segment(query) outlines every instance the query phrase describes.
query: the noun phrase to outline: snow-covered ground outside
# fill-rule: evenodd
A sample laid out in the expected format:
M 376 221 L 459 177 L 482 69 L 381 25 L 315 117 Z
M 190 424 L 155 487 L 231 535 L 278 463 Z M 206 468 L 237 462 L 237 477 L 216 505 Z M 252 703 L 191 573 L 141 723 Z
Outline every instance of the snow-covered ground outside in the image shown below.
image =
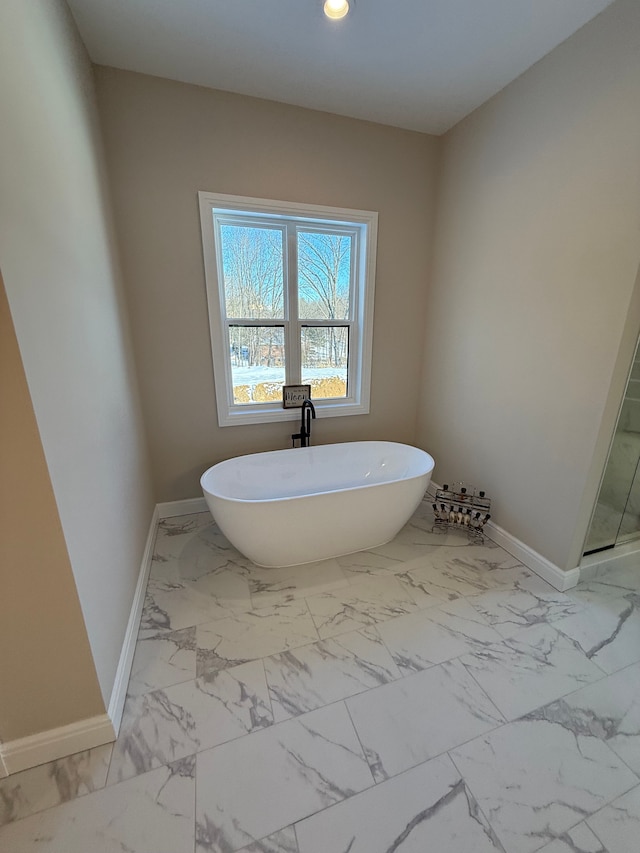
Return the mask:
M 261 366 L 251 367 L 238 367 L 232 366 L 233 385 L 255 385 L 261 382 L 269 382 L 282 383 L 284 379 L 284 369 L 280 367 L 265 367 Z M 321 379 L 325 378 L 338 377 L 346 382 L 347 373 L 346 368 L 311 368 L 304 370 L 302 383 L 315 378 Z
M 232 379 L 234 391 L 234 399 L 236 403 L 247 404 L 277 399 L 281 394 L 281 388 L 285 380 L 284 369 L 280 367 L 233 367 Z M 312 396 L 333 397 L 343 397 L 346 391 L 347 373 L 346 369 L 330 368 L 313 368 L 303 371 L 302 384 L 311 383 L 315 384 L 314 380 L 327 380 L 327 384 L 312 391 Z

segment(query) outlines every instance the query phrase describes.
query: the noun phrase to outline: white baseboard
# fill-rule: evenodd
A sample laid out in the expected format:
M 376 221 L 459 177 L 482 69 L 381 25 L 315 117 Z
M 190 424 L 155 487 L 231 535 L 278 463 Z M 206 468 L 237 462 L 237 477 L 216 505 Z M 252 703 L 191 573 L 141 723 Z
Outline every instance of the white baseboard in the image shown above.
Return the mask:
M 0 744 L 0 778 L 45 763 L 114 741 L 119 731 L 136 644 L 150 569 L 158 523 L 160 519 L 209 510 L 203 497 L 184 500 L 160 504 L 154 508 L 142 558 L 136 587 L 107 713 L 61 727 Z
M 114 741 L 119 730 L 137 638 L 153 551 L 159 515 L 157 506 L 151 520 L 122 649 L 107 713 L 44 732 L 0 744 L 0 778 L 20 771 Z
M 208 508 L 204 497 L 185 499 L 176 501 L 161 503 L 157 505 L 158 518 L 161 519 L 195 513 L 203 512 L 207 512 Z
M 0 759 L 8 775 L 88 749 L 114 741 L 116 736 L 112 722 L 107 714 L 104 714 L 68 725 L 0 744 Z
M 576 568 L 566 571 L 561 569 L 524 543 L 491 521 L 486 524 L 487 536 L 518 559 L 526 566 L 560 592 L 576 586 L 580 578 L 580 569 Z
M 130 613 L 108 709 L 108 715 L 113 725 L 117 737 L 120 727 L 137 639 L 150 569 L 153 555 L 153 550 L 159 517 L 158 506 L 153 511 Z
M 515 557 L 524 565 L 559 591 L 564 591 L 573 587 L 577 584 L 580 578 L 580 567 L 575 568 L 568 571 L 564 571 L 513 535 L 490 520 L 485 527 L 486 534 L 493 541 Z M 429 497 L 434 496 L 436 491 L 442 487 L 432 481 L 427 490 Z
M 108 710 L 116 735 L 119 731 L 137 639 L 144 601 L 153 554 L 153 549 L 159 520 L 199 512 L 208 512 L 204 498 L 193 498 L 183 500 L 157 504 L 153 512 L 132 605 Z

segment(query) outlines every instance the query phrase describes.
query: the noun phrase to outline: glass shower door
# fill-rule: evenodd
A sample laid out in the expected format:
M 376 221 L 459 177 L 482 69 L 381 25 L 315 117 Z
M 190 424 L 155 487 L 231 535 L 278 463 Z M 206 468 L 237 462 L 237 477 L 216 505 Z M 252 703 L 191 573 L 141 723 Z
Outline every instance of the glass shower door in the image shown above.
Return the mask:
M 585 554 L 613 547 L 640 537 L 640 357 L 637 349 L 622 407 L 586 543 Z

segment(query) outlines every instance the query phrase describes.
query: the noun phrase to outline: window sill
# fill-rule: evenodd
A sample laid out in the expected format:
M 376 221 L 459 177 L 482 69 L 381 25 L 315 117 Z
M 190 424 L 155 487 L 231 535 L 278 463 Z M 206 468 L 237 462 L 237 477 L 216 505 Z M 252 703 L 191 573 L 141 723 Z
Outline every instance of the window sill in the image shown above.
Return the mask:
M 300 409 L 284 409 L 280 406 L 254 408 L 247 406 L 246 408 L 223 412 L 218 411 L 218 422 L 220 427 L 281 422 L 295 422 L 300 420 Z M 369 414 L 369 404 L 350 402 L 334 403 L 327 401 L 313 401 L 317 417 L 322 418 L 362 415 Z

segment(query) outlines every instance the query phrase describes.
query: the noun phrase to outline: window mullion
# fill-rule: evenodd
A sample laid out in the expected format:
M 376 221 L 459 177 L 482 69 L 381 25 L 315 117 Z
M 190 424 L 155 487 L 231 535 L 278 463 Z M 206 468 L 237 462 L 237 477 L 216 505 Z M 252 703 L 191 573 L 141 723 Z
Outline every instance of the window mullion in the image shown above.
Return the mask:
M 282 318 L 271 319 L 271 318 L 260 319 L 252 318 L 226 318 L 225 323 L 230 327 L 234 326 L 253 327 L 283 326 L 284 322 Z
M 360 228 L 354 235 L 353 248 L 351 259 L 349 312 L 350 328 L 348 362 L 349 366 L 349 372 L 347 392 L 349 398 L 359 397 L 360 393 L 362 366 L 362 350 L 360 337 L 364 320 L 364 302 L 362 290 L 359 284 L 360 280 L 360 258 L 362 231 Z
M 334 327 L 353 326 L 353 322 L 349 319 L 343 319 L 333 318 L 329 319 L 317 318 L 305 318 L 300 320 L 300 327 L 313 327 L 317 328 L 326 327 Z
M 286 271 L 286 286 L 285 290 L 286 296 L 286 327 L 285 332 L 287 344 L 286 367 L 286 380 L 288 384 L 301 384 L 301 358 L 300 325 L 298 313 L 298 283 L 297 260 L 297 230 L 294 222 L 287 222 L 287 254 L 285 267 Z

